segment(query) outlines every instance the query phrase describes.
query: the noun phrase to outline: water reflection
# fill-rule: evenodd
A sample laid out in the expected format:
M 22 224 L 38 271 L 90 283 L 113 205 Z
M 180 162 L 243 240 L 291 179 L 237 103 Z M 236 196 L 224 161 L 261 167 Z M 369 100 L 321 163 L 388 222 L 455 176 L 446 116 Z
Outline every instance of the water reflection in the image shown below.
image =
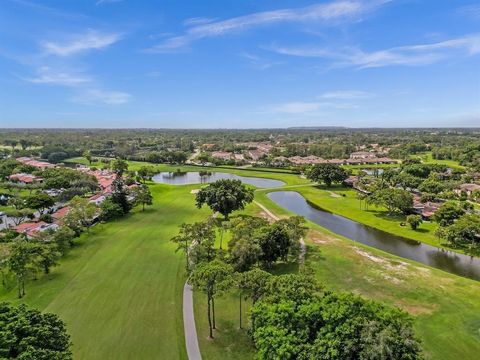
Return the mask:
M 396 255 L 405 258 L 417 261 L 422 263 L 454 274 L 480 280 L 480 258 L 471 257 L 398 236 L 359 223 L 341 216 L 324 211 L 315 207 L 306 201 L 304 197 L 296 192 L 288 191 L 269 192 L 268 197 L 277 204 L 322 226 L 336 233 L 351 239 Z
M 260 188 L 267 188 L 283 186 L 285 183 L 279 180 L 269 179 L 265 178 L 249 177 L 240 176 L 235 174 L 218 172 L 160 172 L 153 177 L 152 180 L 158 183 L 162 183 L 174 185 L 182 185 L 213 182 L 220 179 L 233 179 L 240 180 L 245 183 Z

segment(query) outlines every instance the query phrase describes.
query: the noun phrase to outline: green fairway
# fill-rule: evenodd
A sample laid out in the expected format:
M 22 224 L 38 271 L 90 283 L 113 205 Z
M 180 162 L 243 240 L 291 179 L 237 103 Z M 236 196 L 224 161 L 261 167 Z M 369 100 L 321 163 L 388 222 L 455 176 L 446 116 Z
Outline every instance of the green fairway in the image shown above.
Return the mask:
M 416 156 L 412 156 L 415 158 L 420 158 L 421 162 L 427 164 L 436 164 L 445 165 L 451 168 L 464 169 L 464 166 L 460 165 L 458 161 L 452 160 L 441 160 L 433 159 L 431 150 L 428 152 L 421 153 Z
M 177 231 L 178 225 L 185 221 L 197 221 L 209 215 L 208 209 L 199 210 L 194 207 L 194 198 L 190 191 L 193 187 L 177 187 L 153 184 L 152 189 L 155 199 L 154 206 L 143 212 L 137 210 L 126 218 L 94 228 L 90 236 L 84 236 L 79 244 L 50 275 L 27 283 L 27 295 L 22 301 L 45 311 L 57 313 L 66 323 L 69 332 L 72 336 L 75 359 L 155 359 L 161 354 L 163 358 L 173 359 L 186 357 L 184 345 L 182 314 L 181 308 L 184 277 L 183 255 L 174 253 L 175 247 L 169 240 Z M 16 300 L 16 292 L 13 288 L 9 293 L 0 293 L 0 300 Z

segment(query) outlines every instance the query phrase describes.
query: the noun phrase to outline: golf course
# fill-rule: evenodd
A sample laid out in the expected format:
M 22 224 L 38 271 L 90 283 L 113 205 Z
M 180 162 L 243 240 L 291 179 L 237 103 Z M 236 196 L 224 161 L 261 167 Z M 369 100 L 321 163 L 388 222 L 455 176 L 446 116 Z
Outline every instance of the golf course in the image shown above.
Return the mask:
M 212 214 L 208 208 L 196 209 L 193 191 L 201 185 L 175 186 L 148 182 L 155 201 L 144 212 L 139 207 L 123 219 L 97 225 L 88 233 L 84 233 L 70 252 L 52 272 L 26 284 L 26 295 L 21 301 L 41 310 L 58 314 L 65 322 L 72 338 L 74 359 L 187 359 L 182 314 L 182 291 L 186 279 L 184 257 L 175 251 L 175 245 L 169 241 L 178 231 L 178 225 L 205 219 Z M 480 350 L 480 283 L 390 255 L 336 235 L 308 221 L 309 230 L 306 242 L 308 247 L 306 263 L 326 289 L 352 292 L 400 307 L 415 317 L 415 326 L 427 359 L 474 359 Z M 208 339 L 208 326 L 205 311 L 205 296 L 199 292 L 194 294 L 195 314 L 198 338 L 203 359 L 251 359 L 256 353 L 247 335 L 248 321 L 246 316 L 243 321 L 243 330 L 238 327 L 238 298 L 233 290 L 218 300 L 217 306 L 218 330 L 215 340 Z M 265 177 L 284 181 L 285 185 L 279 188 L 298 191 L 330 206 L 324 192 L 308 185 L 309 181 L 293 174 L 262 171 L 234 170 L 222 168 L 222 172 L 239 173 L 244 176 Z M 256 190 L 254 199 L 281 218 L 293 215 L 272 202 L 266 195 L 269 190 Z M 0 291 L 0 300 L 17 301 L 15 288 Z M 260 207 L 253 203 L 245 209 L 244 214 L 268 216 Z M 296 271 L 298 267 L 280 263 L 272 271 L 279 273 Z M 160 171 L 175 170 L 170 165 L 155 166 Z M 130 163 L 131 170 L 145 163 Z M 352 202 L 351 195 L 347 193 L 347 199 Z M 435 243 L 429 237 L 426 242 Z

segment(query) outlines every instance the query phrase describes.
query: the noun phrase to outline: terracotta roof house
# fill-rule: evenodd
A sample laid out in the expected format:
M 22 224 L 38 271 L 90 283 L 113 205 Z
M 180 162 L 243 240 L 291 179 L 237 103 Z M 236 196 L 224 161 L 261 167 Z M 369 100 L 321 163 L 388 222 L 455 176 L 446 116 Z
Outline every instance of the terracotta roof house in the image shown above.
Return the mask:
M 43 178 L 34 176 L 34 175 L 22 173 L 16 173 L 18 174 L 13 174 L 9 176 L 9 179 L 20 183 L 27 184 L 35 183 L 39 183 L 43 182 Z
M 55 167 L 55 165 L 47 162 L 34 160 L 28 157 L 20 157 L 16 159 L 16 160 L 26 165 L 34 166 L 35 167 L 41 169 L 51 168 Z
M 37 222 L 31 222 L 23 223 L 15 227 L 15 231 L 19 233 L 24 234 L 28 237 L 30 238 L 35 236 L 38 232 L 40 232 L 44 231 L 48 229 L 54 229 L 54 230 L 58 228 L 58 224 L 49 224 L 45 222 L 41 221 Z
M 350 154 L 350 159 L 364 159 L 373 158 L 377 157 L 376 153 L 364 151 L 358 151 Z
M 224 160 L 231 160 L 233 157 L 233 153 L 229 152 L 217 151 L 216 152 L 212 152 L 211 156 L 215 158 L 221 159 Z
M 56 224 L 60 224 L 62 223 L 62 219 L 67 215 L 70 210 L 70 208 L 69 206 L 65 206 L 65 207 L 59 209 L 51 215 L 54 220 L 55 225 Z

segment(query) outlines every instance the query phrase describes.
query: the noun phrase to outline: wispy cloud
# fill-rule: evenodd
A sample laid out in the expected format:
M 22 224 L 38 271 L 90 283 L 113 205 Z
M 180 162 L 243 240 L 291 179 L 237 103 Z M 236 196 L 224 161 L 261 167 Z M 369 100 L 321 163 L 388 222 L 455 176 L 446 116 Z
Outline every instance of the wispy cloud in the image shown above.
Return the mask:
M 368 92 L 355 90 L 337 90 L 339 91 L 335 91 L 327 92 L 325 93 L 320 95 L 320 98 L 327 99 L 346 100 L 357 99 L 361 99 L 368 98 L 373 96 L 373 94 Z
M 204 24 L 194 24 L 184 34 L 172 37 L 157 45 L 147 51 L 161 53 L 177 51 L 194 41 L 203 38 L 220 36 L 229 33 L 243 31 L 260 26 L 282 23 L 283 22 L 305 22 L 310 21 L 325 24 L 341 20 L 355 18 L 375 9 L 379 6 L 393 0 L 372 0 L 368 1 L 354 0 L 338 0 L 327 3 L 323 3 L 296 9 L 284 9 L 254 13 L 247 15 L 220 21 L 216 21 Z
M 82 74 L 78 74 L 62 71 L 57 69 L 55 70 L 49 67 L 41 67 L 37 72 L 37 76 L 32 78 L 22 78 L 25 80 L 32 83 L 41 84 L 46 84 L 66 86 L 76 86 L 90 82 L 91 82 L 91 78 Z
M 8 1 L 36 11 L 42 13 L 46 15 L 60 17 L 67 19 L 85 19 L 89 17 L 83 14 L 75 13 L 71 13 L 60 10 L 56 8 L 40 4 L 36 2 L 25 0 L 8 0 Z
M 114 33 L 104 33 L 92 30 L 88 30 L 87 32 L 71 36 L 68 40 L 63 42 L 45 41 L 41 42 L 42 47 L 46 53 L 64 57 L 84 52 L 89 50 L 100 49 L 107 47 L 115 43 L 121 39 L 120 34 Z
M 249 52 L 245 52 L 240 54 L 242 58 L 246 59 L 253 68 L 261 70 L 265 70 L 270 68 L 276 65 L 280 65 L 284 62 L 268 60 L 254 54 L 248 53 Z
M 125 92 L 96 89 L 89 89 L 74 97 L 73 101 L 78 103 L 91 105 L 95 104 L 99 104 L 116 105 L 127 103 L 131 99 L 131 95 Z
M 320 109 L 323 103 L 317 102 L 289 102 L 287 103 L 280 104 L 271 108 L 272 112 L 286 113 L 291 114 L 300 114 L 315 111 Z
M 292 102 L 288 102 L 268 107 L 267 112 L 273 113 L 296 114 L 303 114 L 312 113 L 320 110 L 331 109 L 353 109 L 358 107 L 357 105 L 349 103 L 324 102 L 320 101 L 303 102 L 302 101 L 296 101 Z
M 183 25 L 188 27 L 193 26 L 202 25 L 214 22 L 215 20 L 214 18 L 198 17 L 193 17 L 195 18 L 190 18 L 183 21 Z
M 467 17 L 469 17 L 475 19 L 480 19 L 480 4 L 476 3 L 478 4 L 474 4 L 463 6 L 458 9 L 458 13 Z
M 112 3 L 122 2 L 124 0 L 98 0 L 95 4 L 96 6 L 105 4 Z
M 271 46 L 269 49 L 279 54 L 302 57 L 315 57 L 327 59 L 334 61 L 334 66 L 351 66 L 359 68 L 370 68 L 396 65 L 413 66 L 427 65 L 456 56 L 465 56 L 474 55 L 480 53 L 480 34 L 472 34 L 466 36 L 429 44 L 424 44 L 395 47 L 383 50 L 369 52 L 356 48 L 348 48 L 336 49 L 321 47 L 293 47 Z

